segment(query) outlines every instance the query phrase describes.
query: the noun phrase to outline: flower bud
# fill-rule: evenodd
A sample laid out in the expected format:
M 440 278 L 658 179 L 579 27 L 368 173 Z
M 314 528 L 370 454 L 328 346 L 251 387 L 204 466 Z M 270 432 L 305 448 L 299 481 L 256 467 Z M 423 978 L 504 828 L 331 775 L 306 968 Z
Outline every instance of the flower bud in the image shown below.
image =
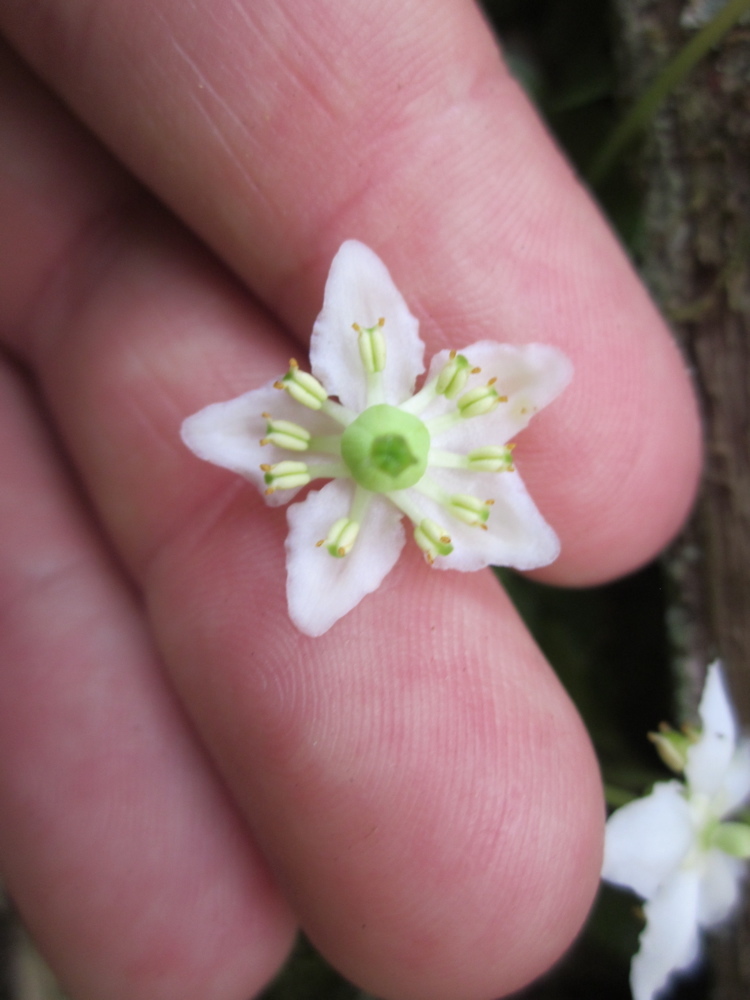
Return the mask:
M 666 724 L 662 724 L 658 732 L 648 734 L 648 738 L 654 745 L 660 758 L 666 766 L 676 773 L 681 774 L 684 770 L 687 763 L 689 747 L 695 742 L 686 735 L 673 729 Z

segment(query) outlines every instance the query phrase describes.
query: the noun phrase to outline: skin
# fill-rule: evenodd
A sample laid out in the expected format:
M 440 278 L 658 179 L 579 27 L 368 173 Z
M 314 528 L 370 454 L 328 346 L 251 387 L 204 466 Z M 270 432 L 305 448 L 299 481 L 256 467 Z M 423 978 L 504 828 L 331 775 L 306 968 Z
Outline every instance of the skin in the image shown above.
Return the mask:
M 628 572 L 654 556 L 679 529 L 693 498 L 700 463 L 699 424 L 684 364 L 616 243 L 507 72 L 476 9 L 464 0 L 402 0 L 375 4 L 155 0 L 151 3 L 9 0 L 0 10 L 0 26 L 10 44 L 0 54 L 0 330 L 5 352 L 0 380 L 0 660 L 4 671 L 0 711 L 0 865 L 7 885 L 31 930 L 75 1000 L 243 1000 L 259 991 L 284 959 L 297 921 L 343 973 L 386 1000 L 487 1000 L 519 988 L 553 963 L 579 930 L 595 893 L 601 861 L 603 810 L 596 761 L 577 715 L 491 574 L 430 573 L 412 545 L 381 588 L 319 639 L 299 635 L 285 616 L 282 517 L 238 478 L 198 461 L 178 441 L 180 420 L 206 404 L 235 396 L 282 373 L 291 354 L 302 360 L 330 260 L 344 238 L 361 238 L 386 261 L 432 352 L 485 339 L 556 343 L 575 361 L 575 383 L 518 438 L 517 465 L 540 508 L 561 537 L 563 555 L 537 578 L 562 585 L 593 584 Z

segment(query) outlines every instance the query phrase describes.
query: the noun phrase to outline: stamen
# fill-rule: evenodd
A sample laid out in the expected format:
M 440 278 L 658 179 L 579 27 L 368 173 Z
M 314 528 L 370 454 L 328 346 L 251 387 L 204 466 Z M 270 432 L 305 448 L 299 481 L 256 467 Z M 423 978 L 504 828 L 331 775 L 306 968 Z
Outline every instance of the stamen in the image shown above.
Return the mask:
M 266 436 L 260 441 L 261 445 L 272 444 L 279 448 L 296 451 L 307 451 L 310 445 L 311 434 L 301 425 L 286 420 L 275 420 L 265 413 L 263 415 L 267 420 Z
M 414 538 L 417 544 L 423 552 L 428 563 L 432 566 L 436 557 L 449 555 L 453 550 L 450 537 L 441 526 L 431 519 L 425 518 L 420 521 L 414 532 Z
M 449 355 L 449 359 L 442 369 L 437 379 L 435 390 L 438 395 L 442 394 L 449 399 L 454 399 L 462 392 L 465 387 L 471 372 L 468 361 L 465 356 L 458 354 L 452 350 Z
M 487 414 L 496 408 L 499 403 L 507 401 L 507 397 L 499 395 L 493 386 L 496 379 L 492 379 L 484 386 L 476 388 L 464 394 L 458 401 L 457 406 L 461 418 L 468 418 Z
M 360 529 L 360 523 L 347 517 L 342 517 L 333 524 L 326 538 L 316 544 L 319 546 L 326 545 L 329 553 L 334 557 L 341 558 L 348 554 L 352 549 Z
M 373 375 L 381 372 L 385 369 L 386 359 L 386 346 L 385 339 L 381 331 L 385 322 L 385 318 L 380 318 L 375 326 L 371 328 L 361 328 L 357 323 L 353 324 L 353 328 L 358 334 L 358 345 L 361 359 L 367 375 Z
M 332 525 L 326 537 L 316 542 L 316 547 L 327 546 L 329 554 L 337 558 L 342 558 L 351 551 L 358 536 L 360 528 L 372 500 L 372 494 L 361 486 L 356 486 L 350 509 L 348 515 L 340 518 Z
M 479 368 L 469 368 L 469 361 L 455 350 L 451 350 L 448 355 L 448 360 L 436 377 L 426 382 L 417 393 L 399 405 L 402 410 L 416 415 L 420 414 L 438 395 L 442 394 L 451 399 L 455 398 L 464 388 L 469 375 L 479 373 Z M 437 419 L 444 420 L 445 416 Z
M 453 494 L 448 500 L 446 507 L 452 515 L 466 524 L 486 529 L 486 522 L 489 518 L 490 510 L 493 501 L 483 501 L 471 495 L 463 494 Z
M 467 457 L 469 468 L 478 471 L 496 472 L 515 471 L 512 459 L 512 451 L 516 445 L 512 443 L 505 446 L 488 446 L 473 450 Z
M 275 382 L 274 387 L 288 392 L 291 397 L 301 404 L 313 410 L 320 410 L 327 398 L 327 394 L 323 386 L 312 374 L 300 370 L 297 362 L 293 357 L 289 363 L 289 369 L 282 379 Z
M 305 463 L 296 461 L 283 461 L 275 464 L 261 464 L 260 468 L 265 473 L 264 480 L 268 487 L 264 494 L 270 495 L 280 489 L 296 489 L 308 484 L 311 480 L 309 469 Z

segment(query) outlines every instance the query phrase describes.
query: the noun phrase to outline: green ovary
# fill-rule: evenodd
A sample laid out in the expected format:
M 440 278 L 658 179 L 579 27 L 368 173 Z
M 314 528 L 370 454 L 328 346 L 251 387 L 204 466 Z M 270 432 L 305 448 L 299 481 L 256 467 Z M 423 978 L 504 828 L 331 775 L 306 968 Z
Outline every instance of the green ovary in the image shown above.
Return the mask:
M 341 455 L 354 480 L 361 486 L 373 492 L 383 493 L 407 488 L 417 483 L 425 473 L 430 445 L 430 436 L 426 427 L 419 418 L 386 404 L 378 404 L 365 410 L 344 431 L 341 441 Z

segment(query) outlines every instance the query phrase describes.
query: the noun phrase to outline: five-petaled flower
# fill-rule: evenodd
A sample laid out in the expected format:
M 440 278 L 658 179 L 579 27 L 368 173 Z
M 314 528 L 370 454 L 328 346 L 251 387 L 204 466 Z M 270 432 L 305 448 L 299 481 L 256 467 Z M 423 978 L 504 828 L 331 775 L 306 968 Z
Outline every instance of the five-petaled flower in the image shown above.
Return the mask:
M 736 726 L 718 662 L 710 666 L 699 709 L 703 731 L 680 733 L 667 731 L 653 737 L 665 761 L 676 771 L 684 771 L 685 783 L 674 781 L 656 783 L 651 793 L 618 809 L 607 822 L 603 879 L 629 889 L 645 899 L 646 924 L 631 969 L 631 987 L 635 1000 L 651 1000 L 666 987 L 673 973 L 689 968 L 699 955 L 700 929 L 717 925 L 728 916 L 737 900 L 745 866 L 742 861 L 750 855 L 750 825 L 725 820 L 750 799 L 750 741 L 738 740 Z
M 424 345 L 418 334 L 418 325 L 381 260 L 362 243 L 347 240 L 334 258 L 326 284 L 323 308 L 314 326 L 310 350 L 312 374 L 301 370 L 294 359 L 282 379 L 229 401 L 213 404 L 184 421 L 182 439 L 201 458 L 237 472 L 258 485 L 271 505 L 286 502 L 313 479 L 331 481 L 288 509 L 287 592 L 290 617 L 303 633 L 319 636 L 379 586 L 397 560 L 405 540 L 402 517 L 412 521 L 414 538 L 432 566 L 470 571 L 493 564 L 529 569 L 548 564 L 558 556 L 558 539 L 529 496 L 513 464 L 511 439 L 568 384 L 573 366 L 558 349 L 537 344 L 513 346 L 484 341 L 458 351 L 442 351 L 434 357 L 423 386 L 414 394 L 415 381 L 424 371 Z

